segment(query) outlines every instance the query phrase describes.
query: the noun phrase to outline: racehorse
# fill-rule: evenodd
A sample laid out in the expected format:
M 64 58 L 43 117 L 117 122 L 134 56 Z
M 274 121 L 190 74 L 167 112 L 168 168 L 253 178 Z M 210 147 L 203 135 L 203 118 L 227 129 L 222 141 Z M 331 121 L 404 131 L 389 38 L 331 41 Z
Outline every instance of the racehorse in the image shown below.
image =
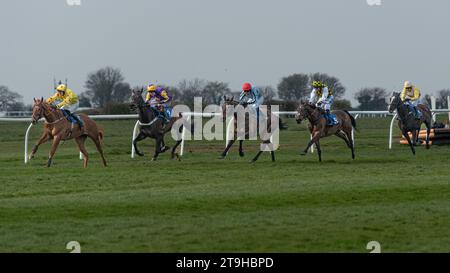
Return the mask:
M 415 147 L 418 141 L 419 132 L 421 127 L 422 123 L 425 123 L 427 129 L 426 142 L 426 148 L 429 149 L 430 147 L 429 143 L 429 139 L 432 123 L 432 114 L 429 108 L 422 104 L 417 105 L 418 110 L 422 113 L 420 119 L 416 119 L 413 113 L 410 113 L 408 105 L 402 102 L 399 92 L 393 92 L 390 102 L 389 108 L 389 112 L 393 113 L 396 109 L 399 121 L 398 125 L 403 135 L 407 140 L 413 154 L 414 155 L 416 154 Z M 409 135 L 410 131 L 412 134 L 412 141 Z
M 321 108 L 307 102 L 301 102 L 298 108 L 295 118 L 299 125 L 305 118 L 309 120 L 308 128 L 312 136 L 306 148 L 301 153 L 301 155 L 306 155 L 310 147 L 314 144 L 316 145 L 318 157 L 320 162 L 322 161 L 321 154 L 320 139 L 328 136 L 335 135 L 344 140 L 348 147 L 351 149 L 352 159 L 355 159 L 354 145 L 352 137 L 352 131 L 354 127 L 356 130 L 356 121 L 352 115 L 348 111 L 342 110 L 336 110 L 331 112 L 336 115 L 338 124 L 333 126 L 328 126 L 326 118 L 324 116 L 324 110 Z
M 42 98 L 40 99 L 34 99 L 34 104 L 32 110 L 32 123 L 35 124 L 43 117 L 45 117 L 44 132 L 32 150 L 32 152 L 29 157 L 31 160 L 37 152 L 39 146 L 51 139 L 53 139 L 53 141 L 48 160 L 47 167 L 51 166 L 54 155 L 60 142 L 72 139 L 75 139 L 80 151 L 84 156 L 84 167 L 86 168 L 88 164 L 88 153 L 84 145 L 86 138 L 89 137 L 95 143 L 96 147 L 102 158 L 103 164 L 106 168 L 107 164 L 103 152 L 101 144 L 103 137 L 103 132 L 99 129 L 94 121 L 84 114 L 79 114 L 84 123 L 84 131 L 78 126 L 73 126 L 71 122 L 69 122 L 61 110 L 49 104 Z
M 164 136 L 167 132 L 171 131 L 173 125 L 175 121 L 182 117 L 172 117 L 168 124 L 164 125 L 162 118 L 156 115 L 155 111 L 151 109 L 149 105 L 145 102 L 142 96 L 143 92 L 143 88 L 139 90 L 132 90 L 132 102 L 129 107 L 138 111 L 140 125 L 140 131 L 137 137 L 133 140 L 133 144 L 136 152 L 140 157 L 145 155 L 138 149 L 137 144 L 140 141 L 148 137 L 155 139 L 155 152 L 152 158 L 152 161 L 155 161 L 160 153 L 163 153 L 171 148 L 165 145 L 164 140 Z M 174 159 L 179 156 L 175 153 L 176 149 L 182 141 L 181 136 L 180 139 L 176 140 L 176 143 L 172 149 L 171 154 L 171 158 Z M 179 130 L 179 133 L 181 133 L 182 125 Z
M 238 135 L 248 138 L 250 134 L 250 128 L 249 119 L 247 114 L 245 120 L 245 128 L 238 128 L 238 123 L 237 112 L 233 112 L 233 118 L 234 134 L 232 139 L 228 142 L 226 147 L 219 158 L 223 160 L 226 156 L 229 150 L 234 143 L 238 137 Z M 223 96 L 224 102 L 222 105 L 222 110 L 223 120 L 225 121 L 227 117 L 227 109 L 229 105 L 234 107 L 240 104 L 240 102 L 234 100 L 233 96 L 229 98 L 227 96 Z M 268 115 L 267 122 L 263 123 L 267 125 L 267 132 L 271 131 L 270 130 L 272 119 L 272 114 L 269 107 L 268 110 Z M 244 156 L 243 145 L 243 139 L 239 139 L 239 154 L 242 158 Z M 261 149 L 257 154 L 252 160 L 251 162 L 256 162 L 263 151 Z M 275 160 L 275 154 L 273 150 L 270 150 L 272 162 L 276 161 Z M 262 143 L 265 144 L 269 144 L 272 142 L 269 140 L 263 140 Z M 247 107 L 247 105 L 245 104 L 242 106 Z M 262 116 L 260 114 L 260 119 Z

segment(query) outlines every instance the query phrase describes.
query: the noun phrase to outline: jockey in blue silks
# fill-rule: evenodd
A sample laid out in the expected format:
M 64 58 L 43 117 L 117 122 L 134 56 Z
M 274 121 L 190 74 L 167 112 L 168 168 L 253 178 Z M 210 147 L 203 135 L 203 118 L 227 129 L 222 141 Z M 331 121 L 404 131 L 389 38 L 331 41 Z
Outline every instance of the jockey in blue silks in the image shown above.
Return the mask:
M 331 90 L 323 83 L 319 81 L 313 81 L 312 86 L 313 88 L 310 96 L 309 103 L 313 104 L 315 103 L 317 107 L 319 107 L 326 111 L 324 115 L 327 121 L 327 125 L 332 126 L 337 125 L 338 123 L 336 116 L 330 112 L 332 105 L 334 101 L 334 97 Z
M 263 98 L 261 91 L 256 87 L 252 87 L 251 83 L 244 83 L 242 87 L 242 93 L 240 94 L 239 101 L 241 104 L 245 104 L 249 106 L 251 110 L 258 120 L 260 115 L 259 107 L 264 101 L 264 96 Z

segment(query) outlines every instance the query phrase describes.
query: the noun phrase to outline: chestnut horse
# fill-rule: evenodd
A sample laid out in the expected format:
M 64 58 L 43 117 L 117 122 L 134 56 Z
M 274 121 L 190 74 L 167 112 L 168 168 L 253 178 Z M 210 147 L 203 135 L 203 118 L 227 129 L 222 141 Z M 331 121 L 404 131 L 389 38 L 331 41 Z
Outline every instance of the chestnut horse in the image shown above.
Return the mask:
M 331 112 L 335 114 L 339 124 L 332 126 L 328 126 L 326 118 L 323 115 L 325 111 L 321 108 L 307 102 L 301 102 L 301 103 L 297 110 L 296 120 L 299 125 L 303 119 L 308 119 L 310 124 L 308 126 L 310 132 L 312 137 L 306 148 L 302 151 L 301 155 L 306 155 L 310 147 L 314 144 L 316 145 L 319 161 L 322 161 L 321 154 L 320 141 L 319 143 L 320 138 L 326 137 L 331 135 L 335 135 L 344 140 L 347 145 L 351 150 L 353 160 L 355 158 L 354 147 L 352 136 L 352 129 L 356 127 L 356 122 L 353 116 L 348 111 L 342 110 L 336 110 Z
M 29 158 L 32 159 L 36 153 L 40 145 L 52 139 L 53 141 L 48 160 L 47 167 L 51 166 L 54 155 L 60 142 L 72 139 L 75 139 L 80 151 L 84 156 L 84 167 L 86 168 L 88 164 L 88 160 L 89 156 L 84 144 L 87 137 L 93 140 L 102 158 L 103 164 L 106 168 L 107 164 L 102 149 L 101 142 L 103 139 L 103 132 L 99 129 L 94 121 L 84 114 L 79 114 L 84 123 L 84 131 L 78 126 L 72 126 L 71 122 L 69 122 L 61 110 L 49 104 L 42 98 L 40 99 L 34 99 L 34 104 L 32 110 L 32 123 L 36 124 L 42 117 L 45 118 L 44 131 L 42 135 L 32 150 Z

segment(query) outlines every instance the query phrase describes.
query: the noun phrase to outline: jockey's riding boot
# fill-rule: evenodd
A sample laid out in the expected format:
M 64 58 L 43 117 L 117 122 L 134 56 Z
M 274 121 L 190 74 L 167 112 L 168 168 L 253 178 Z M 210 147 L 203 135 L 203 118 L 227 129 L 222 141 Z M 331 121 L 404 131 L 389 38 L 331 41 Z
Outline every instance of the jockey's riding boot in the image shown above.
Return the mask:
M 79 126 L 79 128 L 82 133 L 82 134 L 86 134 L 83 121 L 79 118 L 78 117 L 77 115 L 73 114 L 71 114 L 71 115 L 76 122 Z
M 333 126 L 338 124 L 339 123 L 336 118 L 333 114 L 331 114 L 330 110 L 326 110 L 326 116 L 328 123 L 328 125 Z
M 327 125 L 332 126 L 333 124 L 332 118 L 329 110 L 326 110 L 325 115 L 327 121 Z

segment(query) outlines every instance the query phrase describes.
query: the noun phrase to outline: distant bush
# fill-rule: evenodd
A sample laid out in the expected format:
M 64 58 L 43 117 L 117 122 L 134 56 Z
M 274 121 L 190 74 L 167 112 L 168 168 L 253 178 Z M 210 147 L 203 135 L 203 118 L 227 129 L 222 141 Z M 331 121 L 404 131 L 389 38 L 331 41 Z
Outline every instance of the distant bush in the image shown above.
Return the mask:
M 352 110 L 351 102 L 349 100 L 343 99 L 339 99 L 341 100 L 335 100 L 333 104 L 333 110 Z
M 298 108 L 299 102 L 295 101 L 289 101 L 275 100 L 271 100 L 266 102 L 264 102 L 264 104 L 277 105 L 279 105 L 279 110 L 282 111 L 294 111 Z
M 82 113 L 88 115 L 100 115 L 101 113 L 102 112 L 98 109 L 91 108 L 93 109 L 89 109 L 77 110 L 76 113 Z
M 101 114 L 109 115 L 124 114 L 135 114 L 129 108 L 129 104 L 127 103 L 113 103 L 109 102 L 111 103 L 107 103 L 103 109 L 101 109 Z

